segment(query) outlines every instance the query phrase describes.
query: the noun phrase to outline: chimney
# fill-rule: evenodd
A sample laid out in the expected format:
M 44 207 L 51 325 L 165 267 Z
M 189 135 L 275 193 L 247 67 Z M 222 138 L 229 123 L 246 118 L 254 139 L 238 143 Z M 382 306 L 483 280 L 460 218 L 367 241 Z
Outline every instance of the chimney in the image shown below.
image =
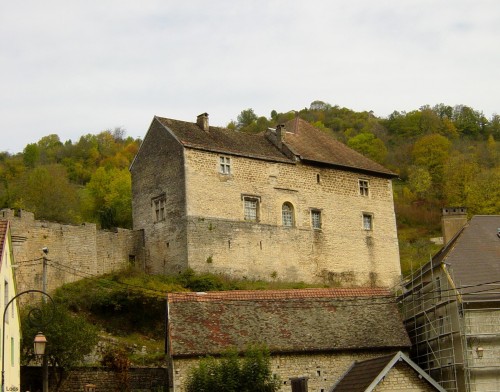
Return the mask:
M 197 120 L 196 122 L 199 127 L 206 132 L 210 131 L 209 130 L 208 113 L 203 113 L 197 116 Z
M 467 222 L 467 207 L 446 207 L 442 209 L 442 217 L 441 221 L 443 237 L 443 243 L 444 245 L 448 244 L 451 239 L 460 231 Z
M 277 146 L 281 151 L 282 147 L 284 138 L 285 126 L 284 124 L 278 124 L 276 127 L 276 138 Z

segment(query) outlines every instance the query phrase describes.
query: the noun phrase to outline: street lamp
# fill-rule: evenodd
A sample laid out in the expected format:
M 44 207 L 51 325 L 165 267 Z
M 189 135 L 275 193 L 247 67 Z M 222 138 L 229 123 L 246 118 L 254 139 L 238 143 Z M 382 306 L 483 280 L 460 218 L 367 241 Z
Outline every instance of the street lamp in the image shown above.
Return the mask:
M 46 337 L 44 336 L 42 332 L 40 332 L 35 336 L 34 341 L 34 351 L 35 355 L 39 357 L 44 355 L 47 341 Z
M 2 339 L 1 344 L 2 351 L 1 378 L 1 392 L 5 392 L 5 323 L 7 311 L 9 307 L 16 299 L 22 295 L 29 293 L 38 293 L 42 294 L 50 299 L 53 309 L 52 316 L 55 312 L 55 305 L 53 300 L 51 296 L 45 292 L 40 290 L 33 290 L 27 290 L 20 293 L 13 297 L 6 305 L 3 313 L 2 326 Z M 47 341 L 46 337 L 42 333 L 38 333 L 34 340 L 34 344 L 35 354 L 40 355 L 44 354 Z M 29 316 L 35 311 L 40 311 L 40 309 L 35 308 L 30 310 Z M 48 320 L 47 322 L 42 325 L 36 325 L 40 327 L 47 324 L 52 320 Z

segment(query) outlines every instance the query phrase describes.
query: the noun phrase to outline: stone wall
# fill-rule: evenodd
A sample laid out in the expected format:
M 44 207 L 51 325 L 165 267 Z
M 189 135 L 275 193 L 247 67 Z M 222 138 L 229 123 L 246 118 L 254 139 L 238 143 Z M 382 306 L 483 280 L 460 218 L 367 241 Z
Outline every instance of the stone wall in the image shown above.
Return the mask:
M 417 372 L 415 371 L 405 363 L 399 362 L 391 369 L 383 380 L 375 387 L 374 392 L 397 392 L 401 391 L 408 392 L 431 392 L 436 390 L 433 386 L 423 379 L 419 377 Z
M 58 392 L 83 392 L 85 385 L 92 384 L 96 385 L 95 392 L 129 391 L 132 392 L 168 392 L 168 382 L 167 369 L 163 368 L 132 368 L 125 374 L 115 372 L 109 369 L 96 367 L 86 367 L 72 370 L 64 374 L 64 376 Z M 29 391 L 33 392 L 41 390 L 41 367 L 25 367 L 21 368 L 21 392 Z M 55 391 L 56 387 L 52 379 L 48 390 Z
M 316 281 L 328 281 L 335 284 L 351 286 L 358 285 L 393 286 L 400 273 L 399 256 L 391 180 L 336 169 L 299 164 L 285 164 L 241 157 L 231 157 L 231 175 L 218 174 L 219 154 L 196 150 L 185 149 L 188 266 L 196 270 L 227 273 L 252 278 Z M 258 222 L 244 221 L 244 199 L 245 195 L 258 199 Z M 293 207 L 294 227 L 282 227 L 282 205 L 287 202 Z M 321 230 L 312 229 L 311 209 L 321 211 Z M 363 230 L 363 213 L 373 216 L 373 230 Z M 359 179 L 369 181 L 369 196 L 361 196 L 359 190 Z
M 271 369 L 273 374 L 277 374 L 280 377 L 282 384 L 281 392 L 291 392 L 291 386 L 290 379 L 298 377 L 308 377 L 308 391 L 329 391 L 335 382 L 347 371 L 354 361 L 359 361 L 393 353 L 398 350 L 395 349 L 387 351 L 366 351 L 339 352 L 327 354 L 318 354 L 310 353 L 301 355 L 295 354 L 290 354 L 272 355 L 271 360 Z M 173 365 L 172 373 L 173 387 L 173 392 L 184 392 L 187 379 L 190 369 L 199 363 L 199 359 L 175 359 Z
M 147 272 L 158 273 L 169 273 L 181 271 L 187 269 L 187 255 L 185 213 L 185 186 L 183 150 L 176 140 L 166 132 L 164 128 L 154 121 L 146 136 L 134 161 L 131 166 L 133 214 L 134 229 L 144 231 L 146 254 L 145 268 Z M 164 199 L 163 217 L 157 218 L 155 208 L 155 202 Z
M 0 213 L 0 219 L 8 219 L 10 223 L 13 248 L 16 266 L 15 271 L 18 292 L 30 289 L 42 289 L 42 273 L 43 257 L 47 258 L 47 284 L 49 292 L 65 283 L 71 282 L 84 278 L 107 273 L 124 268 L 132 263 L 141 267 L 144 261 L 142 232 L 123 229 L 112 231 L 98 230 L 95 224 L 68 225 L 51 222 L 35 220 L 34 214 L 26 211 L 16 211 L 4 208 Z M 46 255 L 42 250 L 45 246 L 49 250 Z

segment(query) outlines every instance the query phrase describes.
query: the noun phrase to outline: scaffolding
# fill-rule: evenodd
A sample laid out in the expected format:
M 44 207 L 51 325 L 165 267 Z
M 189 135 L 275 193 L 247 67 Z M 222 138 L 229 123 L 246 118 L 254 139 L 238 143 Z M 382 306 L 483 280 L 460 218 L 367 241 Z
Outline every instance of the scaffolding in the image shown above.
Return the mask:
M 451 271 L 444 264 L 431 262 L 404 279 L 399 301 L 405 325 L 412 343 L 410 355 L 414 361 L 447 391 L 500 391 L 500 308 L 478 302 L 473 306 L 465 306 L 459 292 L 455 286 Z M 500 302 L 494 302 L 493 305 L 500 305 Z

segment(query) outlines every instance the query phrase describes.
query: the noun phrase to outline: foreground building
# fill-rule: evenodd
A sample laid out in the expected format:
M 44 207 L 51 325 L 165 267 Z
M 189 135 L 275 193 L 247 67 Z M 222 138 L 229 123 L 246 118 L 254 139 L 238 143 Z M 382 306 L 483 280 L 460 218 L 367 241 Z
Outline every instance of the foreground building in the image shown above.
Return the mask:
M 404 284 L 404 290 L 401 301 L 405 324 L 412 342 L 411 358 L 444 387 L 448 391 L 500 391 L 500 215 L 482 216 L 475 216 L 467 223 L 466 208 L 444 208 L 443 213 L 443 230 L 445 245 L 430 261 L 408 277 Z
M 410 343 L 394 300 L 387 290 L 374 288 L 340 289 L 318 289 L 214 292 L 200 293 L 168 293 L 167 346 L 171 388 L 175 392 L 183 392 L 190 369 L 198 364 L 200 359 L 206 355 L 217 356 L 230 349 L 244 350 L 250 344 L 265 344 L 271 352 L 271 366 L 273 373 L 279 375 L 282 382 L 281 391 L 290 392 L 306 385 L 310 391 L 326 392 L 349 368 L 353 362 L 377 357 L 409 349 Z
M 4 353 L 0 353 L 4 361 L 3 365 L 5 380 L 5 385 L 2 386 L 2 390 L 9 391 L 20 391 L 20 345 L 21 341 L 20 330 L 20 323 L 18 307 L 15 300 L 9 307 L 5 313 L 5 321 L 2 326 L 5 330 L 0 330 L 0 336 L 4 335 L 3 344 L 0 342 L 0 350 L 3 349 Z M 0 276 L 1 293 L 0 298 L 1 320 L 6 306 L 16 294 L 16 289 L 13 271 L 13 255 L 10 231 L 9 222 L 4 220 L 0 220 L 0 251 L 1 253 Z
M 248 134 L 227 129 L 209 126 L 207 113 L 198 116 L 196 123 L 155 117 L 131 166 L 134 229 L 144 231 L 146 270 L 156 273 L 169 273 L 190 268 L 200 272 L 225 273 L 240 277 L 331 283 L 347 286 L 393 286 L 400 274 L 399 257 L 391 179 L 395 177 L 394 173 L 349 148 L 297 117 L 279 127 L 260 134 Z

